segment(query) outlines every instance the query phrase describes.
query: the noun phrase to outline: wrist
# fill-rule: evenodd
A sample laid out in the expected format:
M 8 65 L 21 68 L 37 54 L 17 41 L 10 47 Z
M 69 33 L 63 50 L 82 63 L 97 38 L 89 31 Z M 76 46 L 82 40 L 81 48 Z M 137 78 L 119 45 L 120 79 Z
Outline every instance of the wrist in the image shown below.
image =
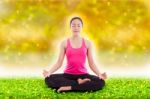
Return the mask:
M 101 76 L 101 73 L 96 74 L 99 76 Z
M 51 75 L 52 74 L 51 71 L 48 71 L 48 75 Z

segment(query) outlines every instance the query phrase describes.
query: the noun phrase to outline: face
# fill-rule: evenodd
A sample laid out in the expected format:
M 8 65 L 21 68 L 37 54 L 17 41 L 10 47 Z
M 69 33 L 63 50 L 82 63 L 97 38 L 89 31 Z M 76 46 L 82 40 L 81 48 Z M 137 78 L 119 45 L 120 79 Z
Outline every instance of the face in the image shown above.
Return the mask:
M 78 19 L 74 19 L 71 23 L 71 30 L 74 36 L 75 34 L 75 36 L 78 35 L 79 35 L 82 29 L 82 24 L 80 20 Z

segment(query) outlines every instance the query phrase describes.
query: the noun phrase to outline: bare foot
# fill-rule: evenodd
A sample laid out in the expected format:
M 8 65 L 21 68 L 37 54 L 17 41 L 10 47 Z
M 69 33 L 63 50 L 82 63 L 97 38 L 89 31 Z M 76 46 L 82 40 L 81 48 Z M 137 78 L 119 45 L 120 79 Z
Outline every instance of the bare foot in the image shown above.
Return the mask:
M 87 78 L 82 79 L 80 78 L 76 81 L 78 81 L 78 84 L 82 84 L 86 82 L 91 81 L 91 79 Z
M 71 90 L 71 86 L 62 86 L 64 87 L 60 87 L 57 91 L 58 92 L 63 92 Z

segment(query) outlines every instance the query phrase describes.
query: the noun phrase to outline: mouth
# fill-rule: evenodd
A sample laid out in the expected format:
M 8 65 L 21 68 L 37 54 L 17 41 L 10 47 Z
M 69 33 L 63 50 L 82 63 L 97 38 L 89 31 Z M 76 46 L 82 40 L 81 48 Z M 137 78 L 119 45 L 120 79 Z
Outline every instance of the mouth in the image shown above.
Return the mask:
M 76 32 L 80 32 L 78 31 L 73 31 Z

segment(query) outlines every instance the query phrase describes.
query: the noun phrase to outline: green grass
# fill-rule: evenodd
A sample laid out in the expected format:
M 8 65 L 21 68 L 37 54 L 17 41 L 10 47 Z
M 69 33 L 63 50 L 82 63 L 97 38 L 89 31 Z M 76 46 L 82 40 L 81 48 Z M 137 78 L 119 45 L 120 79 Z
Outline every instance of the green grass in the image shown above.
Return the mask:
M 125 78 L 121 77 L 123 78 L 110 78 L 107 80 L 106 81 L 106 86 L 101 90 L 94 92 L 73 92 L 61 93 L 57 93 L 53 90 L 49 88 L 47 88 L 42 78 L 0 78 L 0 99 L 6 98 L 7 99 L 20 99 L 24 98 L 24 99 L 28 98 L 33 99 L 31 98 L 38 99 L 79 99 L 98 99 L 96 98 L 102 99 L 100 98 L 109 99 L 107 98 L 112 99 L 116 98 L 123 99 L 145 99 L 150 98 L 150 79 L 148 78 Z

